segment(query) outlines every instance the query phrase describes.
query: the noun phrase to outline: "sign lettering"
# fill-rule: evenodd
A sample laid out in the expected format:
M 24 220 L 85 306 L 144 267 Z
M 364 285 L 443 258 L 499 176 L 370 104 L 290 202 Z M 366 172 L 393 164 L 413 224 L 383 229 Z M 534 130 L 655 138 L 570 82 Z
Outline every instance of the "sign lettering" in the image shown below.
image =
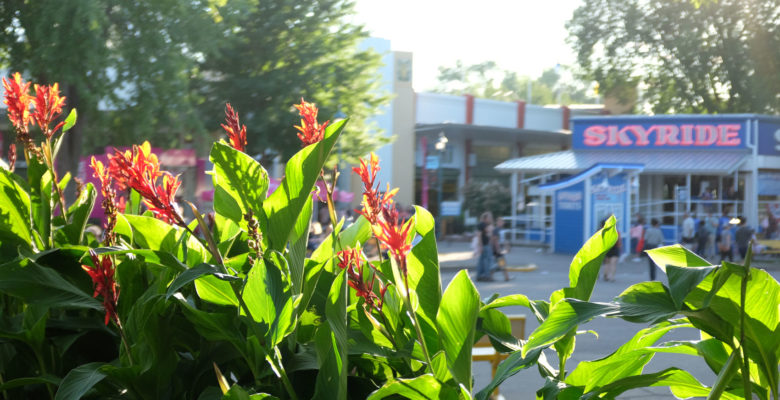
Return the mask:
M 663 124 L 641 125 L 636 124 L 624 125 L 589 125 L 582 131 L 582 147 L 653 147 L 657 148 L 684 147 L 743 147 L 742 130 L 742 125 L 737 123 L 724 123 L 722 124 Z

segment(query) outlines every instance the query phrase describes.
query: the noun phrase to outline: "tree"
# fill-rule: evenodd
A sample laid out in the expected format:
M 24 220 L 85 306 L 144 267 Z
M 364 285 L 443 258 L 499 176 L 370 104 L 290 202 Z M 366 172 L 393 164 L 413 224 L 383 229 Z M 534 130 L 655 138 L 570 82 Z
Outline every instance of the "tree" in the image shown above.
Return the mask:
M 470 182 L 462 188 L 464 199 L 464 204 L 471 215 L 477 216 L 486 211 L 491 211 L 495 217 L 510 215 L 512 202 L 510 190 L 503 184 L 497 181 L 485 182 L 476 182 Z
M 116 0 L 56 0 L 12 1 L 0 1 L 0 22 L 5 28 L 0 34 L 0 64 L 14 71 L 22 71 L 28 78 L 41 83 L 60 82 L 69 107 L 76 107 L 79 112 L 79 124 L 67 133 L 60 158 L 64 169 L 74 170 L 82 149 L 82 142 L 86 143 L 85 153 L 109 144 L 118 145 L 136 142 L 145 137 L 156 137 L 155 145 L 170 145 L 186 134 L 199 131 L 200 123 L 196 117 L 188 82 L 195 69 L 197 57 L 210 49 L 216 42 L 211 38 L 215 25 L 211 0 L 129 2 Z
M 321 122 L 332 120 L 341 114 L 351 117 L 342 144 L 333 156 L 352 162 L 382 142 L 381 135 L 369 135 L 371 128 L 365 122 L 366 118 L 376 113 L 379 106 L 389 99 L 379 91 L 377 71 L 380 65 L 380 56 L 372 50 L 359 50 L 358 45 L 368 36 L 362 28 L 347 22 L 345 18 L 353 11 L 353 2 L 341 0 L 324 0 L 312 2 L 290 0 L 244 1 L 231 1 L 218 10 L 226 23 L 219 37 L 220 50 L 202 63 L 196 90 L 203 99 L 200 109 L 210 130 L 216 130 L 226 102 L 230 102 L 240 114 L 242 123 L 247 125 L 248 152 L 288 156 L 301 148 L 292 126 L 300 121 L 292 105 L 303 98 L 318 105 Z
M 728 0 L 706 1 L 648 0 L 587 0 L 577 9 L 567 25 L 579 62 L 589 77 L 597 81 L 604 95 L 627 96 L 638 87 L 643 94 L 642 100 L 652 112 L 703 113 L 752 112 L 772 113 L 780 111 L 780 33 L 777 27 L 780 20 L 780 0 Z
M 515 72 L 502 69 L 493 61 L 488 61 L 478 64 L 466 65 L 459 59 L 453 67 L 439 67 L 438 84 L 434 90 L 438 92 L 459 95 L 470 94 L 480 98 L 508 101 L 524 100 L 534 104 L 554 104 L 592 103 L 596 100 L 595 96 L 590 96 L 587 82 L 562 76 L 562 72 L 568 72 L 569 67 L 551 68 L 546 69 L 538 79 L 521 76 Z M 529 83 L 531 87 L 531 100 L 527 100 Z

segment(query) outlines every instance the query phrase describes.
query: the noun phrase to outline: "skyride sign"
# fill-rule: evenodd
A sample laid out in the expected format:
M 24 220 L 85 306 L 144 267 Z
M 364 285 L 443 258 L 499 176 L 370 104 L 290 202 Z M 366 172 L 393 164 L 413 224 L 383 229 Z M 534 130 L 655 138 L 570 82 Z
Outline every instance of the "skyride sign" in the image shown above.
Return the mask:
M 736 118 L 725 118 L 718 116 L 704 116 L 693 118 L 686 116 L 657 116 L 644 118 L 630 117 L 581 118 L 574 119 L 573 148 L 578 149 L 736 149 L 747 147 L 746 119 Z

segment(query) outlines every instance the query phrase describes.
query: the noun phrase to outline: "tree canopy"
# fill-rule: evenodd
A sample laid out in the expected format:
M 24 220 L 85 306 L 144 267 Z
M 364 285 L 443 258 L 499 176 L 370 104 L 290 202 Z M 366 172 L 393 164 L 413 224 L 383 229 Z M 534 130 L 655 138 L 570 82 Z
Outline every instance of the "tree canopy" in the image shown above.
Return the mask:
M 564 72 L 569 72 L 572 68 L 567 66 L 553 67 L 546 69 L 538 78 L 534 79 L 500 68 L 495 61 L 488 61 L 476 64 L 468 65 L 459 60 L 451 67 L 439 66 L 438 83 L 434 90 L 438 92 L 459 95 L 470 94 L 480 98 L 508 101 L 524 100 L 533 104 L 549 104 L 558 103 L 562 104 L 589 103 L 595 102 L 596 96 L 591 94 L 588 82 L 564 76 Z M 530 83 L 532 97 L 528 100 L 528 87 Z
M 588 76 L 599 83 L 602 94 L 625 97 L 638 88 L 646 109 L 656 112 L 701 113 L 750 112 L 771 113 L 780 112 L 780 0 L 728 0 L 706 1 L 648 0 L 584 0 L 567 25 L 579 62 Z
M 298 122 L 292 105 L 302 97 L 319 105 L 321 119 L 332 119 L 338 110 L 353 118 L 343 143 L 343 154 L 364 154 L 377 142 L 367 135 L 363 122 L 386 98 L 374 88 L 380 56 L 371 51 L 357 51 L 357 44 L 367 36 L 362 28 L 345 22 L 352 9 L 350 0 L 324 0 L 302 3 L 290 0 L 177 0 L 129 2 L 116 0 L 61 0 L 0 1 L 0 22 L 6 28 L 0 32 L 0 67 L 21 71 L 25 77 L 43 83 L 60 82 L 69 106 L 79 108 L 79 128 L 71 131 L 63 148 L 65 163 L 72 169 L 79 154 L 94 152 L 106 145 L 127 145 L 151 136 L 154 145 L 198 147 L 209 133 L 217 135 L 226 102 L 232 103 L 248 128 L 249 151 L 257 153 L 267 150 L 288 155 L 300 147 L 292 125 Z

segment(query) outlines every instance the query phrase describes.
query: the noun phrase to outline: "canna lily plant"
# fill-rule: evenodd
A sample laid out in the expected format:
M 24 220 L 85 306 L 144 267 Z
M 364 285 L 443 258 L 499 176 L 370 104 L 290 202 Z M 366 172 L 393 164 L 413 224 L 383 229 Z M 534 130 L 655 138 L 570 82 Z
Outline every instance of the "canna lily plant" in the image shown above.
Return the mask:
M 777 312 L 778 283 L 760 271 L 735 264 L 711 265 L 680 248 L 655 249 L 650 255 L 666 269 L 669 285 L 652 282 L 632 286 L 610 304 L 589 302 L 604 254 L 616 241 L 614 219 L 588 241 L 570 265 L 570 286 L 553 293 L 548 300 L 531 300 L 521 294 L 482 299 L 465 271 L 460 271 L 443 291 L 432 215 L 418 206 L 410 219 L 402 221 L 394 203 L 395 190 L 376 181 L 381 162 L 373 152 L 352 170 L 364 184 L 356 221 L 338 220 L 325 164 L 348 120 L 319 123 L 317 106 L 304 100 L 295 105 L 302 121 L 296 128 L 303 148 L 288 160 L 280 186 L 269 195 L 269 177 L 264 167 L 244 152 L 248 138 L 237 111 L 227 103 L 223 128 L 228 138 L 213 144 L 209 155 L 215 192 L 212 210 L 175 202 L 179 178 L 162 169 L 148 142 L 111 154 L 107 165 L 93 158 L 89 165 L 100 186 L 106 218 L 98 235 L 87 225 L 98 191 L 88 183 L 69 207 L 63 195 L 71 176 L 58 177 L 53 165 L 62 135 L 76 122 L 75 110 L 61 121 L 65 101 L 55 85 L 30 87 L 18 73 L 4 82 L 9 117 L 28 167 L 26 180 L 13 172 L 13 162 L 0 171 L 0 399 L 32 398 L 213 399 L 381 399 L 385 398 L 484 399 L 509 376 L 536 365 L 549 382 L 537 392 L 537 398 L 612 398 L 636 386 L 666 385 L 678 396 L 777 399 Z M 610 356 L 567 368 L 579 325 L 602 315 L 650 325 Z M 702 356 L 719 375 L 710 388 L 678 369 L 643 375 L 644 362 L 661 350 Z M 480 391 L 473 387 L 471 347 L 486 334 L 497 351 L 508 353 L 494 380 Z M 311 253 L 306 252 L 317 181 L 324 180 L 332 233 Z M 512 336 L 509 320 L 499 309 L 512 305 L 528 306 L 541 324 L 526 342 Z M 657 343 L 665 331 L 691 325 L 702 331 L 701 342 Z M 554 367 L 545 356 L 556 352 L 558 365 Z M 368 258 L 364 248 L 376 247 L 378 255 Z M 602 373 L 631 361 L 617 374 Z M 42 138 L 38 144 L 32 126 L 39 126 Z M 15 160 L 15 145 L 7 158 Z

